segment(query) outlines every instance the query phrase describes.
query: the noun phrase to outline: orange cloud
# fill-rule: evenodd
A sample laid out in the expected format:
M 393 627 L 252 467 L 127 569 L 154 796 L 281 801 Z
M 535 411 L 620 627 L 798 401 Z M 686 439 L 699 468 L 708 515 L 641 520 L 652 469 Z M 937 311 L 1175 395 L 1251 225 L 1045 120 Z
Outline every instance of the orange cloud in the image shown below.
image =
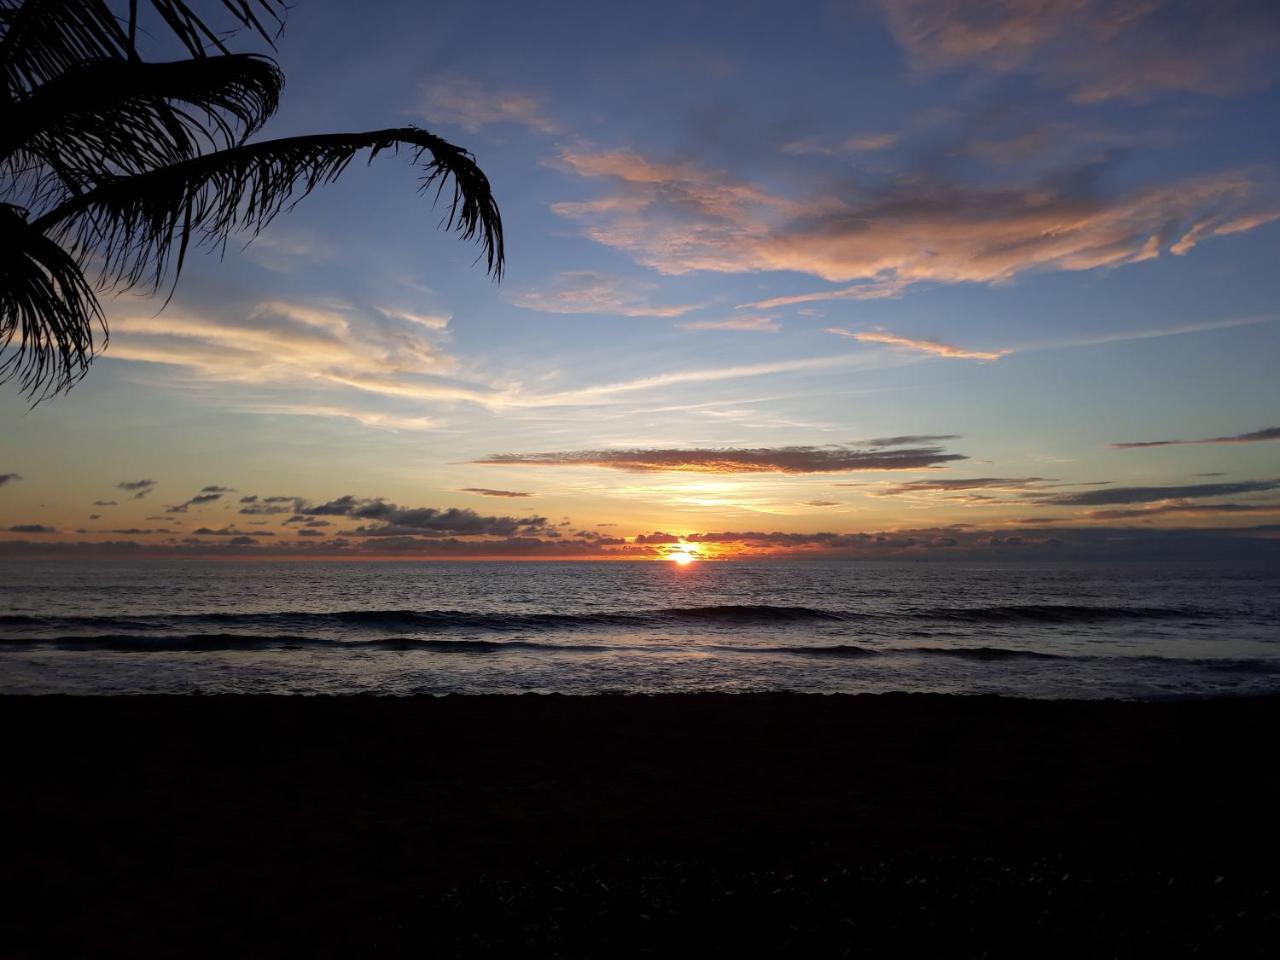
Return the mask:
M 518 91 L 489 89 L 465 78 L 454 76 L 437 76 L 424 85 L 421 111 L 425 119 L 431 122 L 455 124 L 472 133 L 487 125 L 501 123 L 515 123 L 543 133 L 559 132 L 559 125 L 546 116 L 540 100 L 531 94 Z
M 880 343 L 943 357 L 982 360 L 995 360 L 1014 352 L 1008 349 L 992 351 L 979 351 L 969 350 L 936 341 L 909 338 L 882 331 L 851 331 L 841 328 L 827 328 L 825 332 L 866 342 Z
M 586 235 L 661 273 L 795 271 L 838 283 L 875 281 L 841 291 L 761 301 L 756 308 L 840 297 L 894 296 L 911 283 L 923 281 L 996 283 L 1033 269 L 1082 270 L 1117 266 L 1189 251 L 1201 237 L 1252 229 L 1275 209 L 1273 174 L 1239 170 L 1111 197 L 1079 194 L 1063 182 L 1007 187 L 911 184 L 868 199 L 848 200 L 827 196 L 800 201 L 767 193 L 724 174 L 685 163 L 659 163 L 631 153 L 565 154 L 566 167 L 582 176 L 608 180 L 609 192 L 595 199 L 552 205 L 554 213 L 582 224 Z
M 782 328 L 773 318 L 765 316 L 743 316 L 715 321 L 706 320 L 683 323 L 679 325 L 682 329 L 691 330 L 728 330 L 758 332 L 777 332 Z
M 653 305 L 649 303 L 649 295 L 657 288 L 656 284 L 587 271 L 561 272 L 549 289 L 529 289 L 512 296 L 510 301 L 517 306 L 546 313 L 565 314 L 599 313 L 633 317 L 678 317 L 699 307 L 695 304 Z

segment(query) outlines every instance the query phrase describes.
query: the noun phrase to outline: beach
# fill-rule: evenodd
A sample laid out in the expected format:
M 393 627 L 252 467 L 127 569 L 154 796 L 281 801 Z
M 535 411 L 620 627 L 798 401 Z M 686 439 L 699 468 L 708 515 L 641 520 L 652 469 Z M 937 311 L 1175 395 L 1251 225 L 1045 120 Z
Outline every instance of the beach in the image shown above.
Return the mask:
M 4 903 L 5 956 L 308 955 L 655 955 L 693 944 L 703 953 L 797 950 L 880 957 L 922 948 L 957 955 L 1274 955 L 1280 936 L 1274 873 L 1280 776 L 1271 758 L 1280 728 L 1280 696 L 1118 703 L 918 695 L 828 696 L 767 693 L 682 695 L 371 697 L 4 697 L 0 707 L 8 742 L 3 809 L 12 892 Z

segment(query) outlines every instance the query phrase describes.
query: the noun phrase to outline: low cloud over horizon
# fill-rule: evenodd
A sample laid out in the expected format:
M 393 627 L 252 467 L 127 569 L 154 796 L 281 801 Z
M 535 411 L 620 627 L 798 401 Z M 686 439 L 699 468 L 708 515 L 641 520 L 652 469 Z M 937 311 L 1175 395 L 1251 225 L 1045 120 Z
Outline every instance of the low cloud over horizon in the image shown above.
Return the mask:
M 472 461 L 478 464 L 513 466 L 553 466 L 596 467 L 637 472 L 751 473 L 773 473 L 790 474 L 929 469 L 947 463 L 968 459 L 967 455 L 948 453 L 941 446 L 923 446 L 894 449 L 895 441 L 910 442 L 921 438 L 901 437 L 867 442 L 868 449 L 844 445 L 735 449 L 731 448 L 629 449 L 569 451 L 555 453 L 495 454 Z
M 1117 449 L 1127 449 L 1208 444 L 1237 444 L 1263 442 L 1275 440 L 1280 440 L 1280 427 L 1272 427 L 1236 435 L 1196 439 L 1120 442 L 1112 443 L 1108 446 Z

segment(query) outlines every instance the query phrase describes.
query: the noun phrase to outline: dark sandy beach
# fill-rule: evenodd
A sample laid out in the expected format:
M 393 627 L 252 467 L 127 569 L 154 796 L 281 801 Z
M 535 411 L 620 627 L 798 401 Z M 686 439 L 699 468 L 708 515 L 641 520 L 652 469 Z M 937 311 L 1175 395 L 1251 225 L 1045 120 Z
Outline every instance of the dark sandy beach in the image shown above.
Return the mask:
M 6 743 L 4 956 L 573 955 L 665 954 L 681 946 L 712 954 L 791 951 L 894 957 L 925 949 L 947 956 L 1268 956 L 1280 948 L 1277 883 L 1280 698 L 1150 703 L 1029 701 L 911 695 L 844 697 L 756 694 L 681 696 L 374 698 L 7 698 L 0 700 Z

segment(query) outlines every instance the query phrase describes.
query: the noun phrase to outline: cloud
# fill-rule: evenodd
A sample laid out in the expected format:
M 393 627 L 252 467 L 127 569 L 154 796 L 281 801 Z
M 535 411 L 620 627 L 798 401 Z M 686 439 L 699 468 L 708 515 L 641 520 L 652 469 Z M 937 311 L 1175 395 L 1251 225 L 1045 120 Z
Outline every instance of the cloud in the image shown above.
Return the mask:
M 650 534 L 642 534 L 638 535 L 634 538 L 634 542 L 638 544 L 659 545 L 667 545 L 679 543 L 681 539 L 679 536 L 663 532 L 654 532 Z
M 840 505 L 840 502 L 827 500 L 822 500 L 817 500 L 802 501 L 802 504 L 806 506 L 817 507 L 827 507 Z
M 202 493 L 191 498 L 183 503 L 166 507 L 165 514 L 186 513 L 189 507 L 194 506 L 202 506 L 220 500 L 223 494 L 218 493 Z
M 376 411 L 333 404 L 270 402 L 259 402 L 244 406 L 245 412 L 270 415 L 303 416 L 350 420 L 365 426 L 394 432 L 401 430 L 436 430 L 442 426 L 442 420 L 436 417 L 420 415 L 403 415 L 382 411 Z M 430 393 L 422 399 L 433 399 Z
M 162 318 L 144 314 L 112 316 L 113 338 L 109 355 L 113 359 L 178 366 L 208 380 L 245 384 L 332 388 L 416 400 L 470 400 L 481 403 L 491 398 L 492 390 L 451 381 L 458 363 L 433 342 L 430 329 L 403 314 L 275 300 L 262 302 L 242 310 L 226 308 L 199 314 L 168 310 Z M 301 413 L 313 411 L 296 405 L 276 412 Z M 333 415 L 333 404 L 320 404 L 325 415 Z
M 553 314 L 606 314 L 633 317 L 650 317 L 667 318 L 678 317 L 698 308 L 697 304 L 652 305 L 650 295 L 658 288 L 657 284 L 588 271 L 560 272 L 549 289 L 529 289 L 513 295 L 509 302 L 522 308 Z
M 1022 525 L 1015 537 L 1006 530 L 985 530 L 960 526 L 856 532 L 712 531 L 681 535 L 659 531 L 633 537 L 555 537 L 552 532 L 480 539 L 397 532 L 379 526 L 380 535 L 362 535 L 358 540 L 309 535 L 301 530 L 295 538 L 276 538 L 265 544 L 255 542 L 256 534 L 231 537 L 200 535 L 160 544 L 126 540 L 64 542 L 60 541 L 0 540 L 0 554 L 6 557 L 59 557 L 110 558 L 119 556 L 216 557 L 231 549 L 239 556 L 287 559 L 314 556 L 361 558 L 560 558 L 567 559 L 606 558 L 660 559 L 678 545 L 695 546 L 702 557 L 821 556 L 859 558 L 996 557 L 1010 548 L 1052 557 L 1080 559 L 1138 557 L 1166 558 L 1264 558 L 1274 561 L 1280 553 L 1276 524 L 1234 528 L 1201 529 L 1098 525 L 1047 528 Z
M 142 499 L 149 495 L 157 485 L 156 481 L 148 479 L 133 481 L 123 481 L 119 482 L 114 486 L 118 489 L 133 493 L 132 499 Z
M 497 454 L 474 461 L 479 464 L 599 467 L 638 472 L 755 473 L 777 473 L 790 474 L 928 469 L 946 463 L 967 459 L 964 455 L 947 453 L 939 446 L 913 447 L 898 449 L 861 449 L 844 445 L 808 446 L 743 449 L 720 448 L 587 450 L 555 453 Z
M 936 492 L 946 493 L 979 489 L 994 489 L 1010 491 L 1020 491 L 1034 489 L 1047 482 L 1046 478 L 1036 477 L 1007 478 L 995 477 L 979 477 L 977 478 L 957 478 L 929 479 L 902 483 L 876 492 L 876 496 L 898 496 Z
M 241 509 L 237 512 L 243 515 L 256 516 L 266 516 L 296 513 L 305 503 L 305 498 L 290 496 L 274 496 L 260 497 L 255 495 L 240 498 Z
M 534 495 L 529 492 L 512 491 L 477 487 L 470 487 L 468 488 L 462 488 L 459 492 L 469 493 L 487 497 L 508 498 L 527 498 Z
M 215 493 L 222 494 L 230 492 L 234 492 L 233 488 L 216 485 L 208 485 L 201 488 L 200 493 L 204 494 L 211 493 Z
M 782 328 L 773 318 L 766 316 L 742 316 L 716 321 L 707 320 L 682 323 L 678 327 L 687 330 L 726 330 L 773 333 L 778 331 Z
M 249 532 L 239 530 L 230 526 L 219 529 L 213 529 L 206 527 L 200 527 L 193 531 L 193 534 L 199 536 L 216 536 L 220 537 L 224 536 L 235 537 L 246 536 Z M 254 531 L 251 536 L 260 537 L 269 537 L 274 536 L 274 533 L 269 531 Z
M 102 507 L 118 505 L 116 500 L 96 500 L 92 502 L 92 506 Z
M 868 446 L 877 448 L 924 444 L 960 439 L 960 435 L 950 434 L 952 435 L 901 435 L 856 441 L 856 445 Z
M 519 533 L 541 530 L 547 527 L 547 518 L 536 516 L 520 518 L 505 516 L 484 516 L 468 509 L 450 508 L 444 509 L 403 507 L 379 498 L 359 498 L 352 495 L 345 495 L 334 500 L 301 509 L 298 513 L 303 516 L 340 516 L 355 519 L 373 521 L 378 525 L 361 527 L 349 533 L 361 536 L 382 536 L 406 533 L 435 536 L 509 536 Z
M 39 524 L 18 524 L 8 527 L 8 532 L 16 533 L 35 534 L 49 534 L 58 532 L 55 528 Z
M 429 331 L 439 333 L 448 329 L 452 316 L 448 314 L 425 314 L 399 309 L 378 306 L 374 309 L 388 319 L 395 321 L 403 321 L 420 326 Z
M 1115 487 L 1055 495 L 1038 499 L 1038 503 L 1058 505 L 1097 506 L 1215 497 L 1246 493 L 1267 491 L 1280 488 L 1280 480 L 1270 480 L 1156 487 Z
M 811 154 L 827 156 L 838 156 L 886 150 L 896 145 L 901 139 L 901 135 L 896 133 L 867 133 L 849 137 L 836 141 L 813 138 L 786 143 L 780 148 L 783 153 L 793 155 L 802 155 Z
M 1147 517 L 1174 514 L 1236 514 L 1259 513 L 1280 513 L 1280 502 L 1264 504 L 1245 504 L 1232 502 L 1212 504 L 1203 504 L 1174 502 L 1133 509 L 1101 510 L 1089 511 L 1086 515 L 1087 519 L 1096 520 L 1139 519 Z
M 1238 444 L 1280 440 L 1280 427 L 1272 427 L 1237 435 L 1188 440 L 1170 440 L 1125 442 L 1111 443 L 1110 447 L 1120 449 L 1206 444 Z
M 4 474 L 0 474 L 0 487 L 1 487 L 11 482 L 18 481 L 22 479 L 21 475 L 14 473 L 6 473 Z
M 559 125 L 547 116 L 540 99 L 531 94 L 519 91 L 488 88 L 461 76 L 439 75 L 423 84 L 421 112 L 426 121 L 439 124 L 454 124 L 469 132 L 475 132 L 489 124 L 514 123 L 542 133 L 555 133 L 560 129 Z
M 295 509 L 292 504 L 285 505 L 271 504 L 250 504 L 239 509 L 238 514 L 249 516 L 264 516 L 290 514 L 294 513 Z
M 569 171 L 606 182 L 606 192 L 595 199 L 555 204 L 552 211 L 582 224 L 586 236 L 662 273 L 795 271 L 838 283 L 862 280 L 885 285 L 877 291 L 892 296 L 906 285 L 922 281 L 997 283 L 1034 269 L 1079 271 L 1139 262 L 1166 253 L 1185 254 L 1203 238 L 1246 229 L 1280 216 L 1274 173 L 1255 170 L 1215 174 L 1161 186 L 1133 187 L 1106 196 L 1097 185 L 1097 169 L 1091 165 L 1044 182 L 1002 185 L 965 185 L 905 178 L 872 192 L 796 200 L 768 193 L 718 171 L 653 161 L 633 153 L 566 153 L 562 156 Z M 755 305 L 778 305 L 777 297 Z M 856 298 L 863 288 L 844 291 Z
M 825 332 L 865 342 L 879 343 L 942 357 L 983 360 L 996 360 L 1014 351 L 1007 349 L 993 351 L 974 351 L 931 340 L 913 339 L 883 331 L 862 331 L 856 332 L 841 328 L 826 328 Z
M 1216 0 L 1212 4 L 1186 3 L 1175 0 L 876 0 L 892 35 L 904 47 L 917 69 L 936 70 L 972 64 L 997 73 L 1029 73 L 1050 86 L 1065 89 L 1079 102 L 1096 102 L 1114 99 L 1144 101 L 1160 93 L 1177 92 L 1224 96 L 1262 87 L 1275 76 L 1275 59 L 1280 53 L 1280 9 L 1266 0 Z
M 750 308 L 766 310 L 806 303 L 846 299 L 863 300 L 892 299 L 900 296 L 909 284 L 905 281 L 897 279 L 888 279 L 861 283 L 856 285 L 839 289 L 795 295 L 774 297 L 759 301 L 739 305 L 739 309 Z

